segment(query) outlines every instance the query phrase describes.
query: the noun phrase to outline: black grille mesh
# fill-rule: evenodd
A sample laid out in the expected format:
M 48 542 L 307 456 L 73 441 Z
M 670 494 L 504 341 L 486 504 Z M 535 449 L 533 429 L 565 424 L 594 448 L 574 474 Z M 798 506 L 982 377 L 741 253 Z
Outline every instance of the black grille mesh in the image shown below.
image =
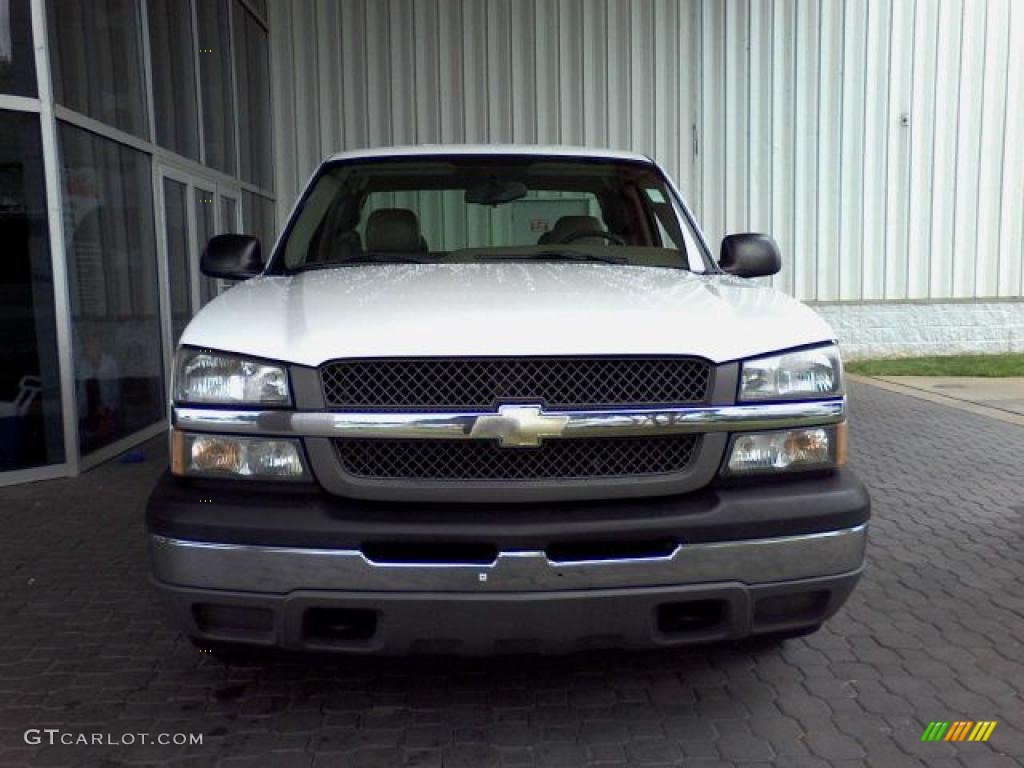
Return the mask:
M 648 475 L 679 472 L 685 469 L 695 454 L 700 437 L 696 435 L 631 438 L 574 438 L 545 441 L 537 448 L 501 448 L 497 442 L 476 440 L 335 439 L 335 446 L 342 465 L 349 474 L 362 478 L 426 480 L 523 480 L 568 479 Z
M 321 372 L 325 401 L 328 408 L 367 408 L 397 410 L 436 409 L 491 409 L 503 402 L 527 401 L 557 408 L 694 403 L 707 400 L 711 368 L 705 361 L 686 358 L 519 358 L 418 358 L 335 361 L 324 365 Z

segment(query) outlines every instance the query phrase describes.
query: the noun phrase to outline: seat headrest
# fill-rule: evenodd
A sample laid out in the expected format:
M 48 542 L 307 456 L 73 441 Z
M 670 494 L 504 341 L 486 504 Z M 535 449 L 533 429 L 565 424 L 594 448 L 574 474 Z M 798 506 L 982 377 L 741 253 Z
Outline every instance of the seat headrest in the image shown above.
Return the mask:
M 407 209 L 392 208 L 390 209 L 379 209 L 372 212 L 367 221 L 365 247 L 368 252 L 417 252 L 423 250 L 423 242 L 416 213 Z
M 566 237 L 576 232 L 595 231 L 605 231 L 604 227 L 596 217 L 584 215 L 567 215 L 559 218 L 552 229 L 542 235 L 538 240 L 539 244 L 563 242 Z M 594 238 L 594 242 L 606 242 L 602 239 Z M 578 242 L 586 242 L 588 238 L 582 238 Z

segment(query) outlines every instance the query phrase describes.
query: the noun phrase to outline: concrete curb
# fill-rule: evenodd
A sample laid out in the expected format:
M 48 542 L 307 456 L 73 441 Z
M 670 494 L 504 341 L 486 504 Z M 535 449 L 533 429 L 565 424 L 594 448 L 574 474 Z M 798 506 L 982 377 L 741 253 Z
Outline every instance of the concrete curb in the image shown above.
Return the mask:
M 1024 427 L 1024 416 L 1019 415 L 1008 411 L 956 398 L 938 394 L 918 388 L 877 378 L 847 373 L 846 378 L 851 381 L 876 387 L 892 392 L 909 396 L 984 416 L 1004 422 Z

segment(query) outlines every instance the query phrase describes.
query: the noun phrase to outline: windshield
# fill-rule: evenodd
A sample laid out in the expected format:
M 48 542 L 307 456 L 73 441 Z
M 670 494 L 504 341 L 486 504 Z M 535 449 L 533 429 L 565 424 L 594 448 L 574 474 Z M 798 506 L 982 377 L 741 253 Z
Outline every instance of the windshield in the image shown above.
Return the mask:
M 346 162 L 327 166 L 305 195 L 279 248 L 273 271 L 284 272 L 372 263 L 474 263 L 520 260 L 555 261 L 585 261 L 706 271 L 706 263 L 695 235 L 657 167 L 645 162 L 586 159 L 480 155 L 430 158 L 423 157 Z

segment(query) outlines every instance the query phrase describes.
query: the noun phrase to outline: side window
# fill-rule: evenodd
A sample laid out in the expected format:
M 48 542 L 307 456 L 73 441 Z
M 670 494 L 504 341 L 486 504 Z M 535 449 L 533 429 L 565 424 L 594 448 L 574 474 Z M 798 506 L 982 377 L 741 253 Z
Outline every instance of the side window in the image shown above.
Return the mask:
M 665 198 L 661 189 L 654 187 L 649 187 L 644 189 L 645 196 L 653 212 L 661 247 L 681 249 L 684 247 L 683 240 L 674 220 L 675 212 Z

